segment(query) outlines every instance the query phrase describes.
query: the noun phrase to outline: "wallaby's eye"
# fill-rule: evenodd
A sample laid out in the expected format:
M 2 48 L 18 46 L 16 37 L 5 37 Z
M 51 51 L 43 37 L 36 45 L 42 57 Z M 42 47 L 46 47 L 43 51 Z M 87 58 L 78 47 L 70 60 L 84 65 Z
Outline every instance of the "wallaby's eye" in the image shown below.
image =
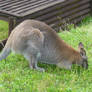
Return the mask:
M 86 56 L 86 52 L 82 47 L 80 51 L 81 56 Z
M 83 53 L 80 53 L 81 56 L 83 56 Z

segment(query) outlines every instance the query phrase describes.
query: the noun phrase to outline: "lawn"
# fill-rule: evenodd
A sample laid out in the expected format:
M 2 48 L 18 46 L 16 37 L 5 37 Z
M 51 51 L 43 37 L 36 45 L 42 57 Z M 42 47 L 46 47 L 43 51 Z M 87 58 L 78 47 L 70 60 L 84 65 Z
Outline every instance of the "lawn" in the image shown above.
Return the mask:
M 53 65 L 41 64 L 38 65 L 46 69 L 46 72 L 42 72 L 44 73 L 34 70 L 30 70 L 28 63 L 23 56 L 19 55 L 14 55 L 16 54 L 12 53 L 4 60 L 0 61 L 0 92 L 92 92 L 92 17 L 88 17 L 84 19 L 79 26 L 75 28 L 71 27 L 70 31 L 65 31 L 58 33 L 61 38 L 70 45 L 76 49 L 78 48 L 78 44 L 80 41 L 83 42 L 85 48 L 87 52 L 88 59 L 88 63 L 89 65 L 88 70 L 85 70 L 76 66 L 75 66 L 70 70 L 61 69 Z M 6 22 L 0 21 L 0 40 L 6 37 L 7 35 L 7 31 L 6 33 L 4 32 L 8 30 L 8 25 Z

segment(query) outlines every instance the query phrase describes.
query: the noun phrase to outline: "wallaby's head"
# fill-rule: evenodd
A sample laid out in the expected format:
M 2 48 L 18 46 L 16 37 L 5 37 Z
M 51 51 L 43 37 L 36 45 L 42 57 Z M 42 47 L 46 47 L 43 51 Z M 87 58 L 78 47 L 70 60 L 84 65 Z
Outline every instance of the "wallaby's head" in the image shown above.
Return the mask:
M 82 43 L 83 42 L 80 42 L 78 47 L 79 49 L 80 55 L 82 58 L 81 64 L 83 68 L 88 69 L 88 62 L 86 54 L 86 52 Z

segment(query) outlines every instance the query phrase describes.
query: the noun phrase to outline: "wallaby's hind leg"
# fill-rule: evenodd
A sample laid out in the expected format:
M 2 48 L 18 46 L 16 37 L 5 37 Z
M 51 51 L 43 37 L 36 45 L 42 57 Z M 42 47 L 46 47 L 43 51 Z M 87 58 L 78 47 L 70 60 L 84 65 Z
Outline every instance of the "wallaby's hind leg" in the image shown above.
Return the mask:
M 44 69 L 37 66 L 38 61 L 37 60 L 37 56 L 31 55 L 29 56 L 25 56 L 25 57 L 29 62 L 29 66 L 31 69 L 35 69 L 39 71 L 44 72 L 45 70 Z

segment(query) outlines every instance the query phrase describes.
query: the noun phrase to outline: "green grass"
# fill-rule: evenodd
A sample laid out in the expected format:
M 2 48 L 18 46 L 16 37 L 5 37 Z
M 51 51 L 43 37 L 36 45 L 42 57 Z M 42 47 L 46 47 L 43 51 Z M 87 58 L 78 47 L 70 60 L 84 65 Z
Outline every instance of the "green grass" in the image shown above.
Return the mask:
M 25 60 L 23 56 L 19 55 L 17 55 L 13 54 L 13 53 L 8 56 L 6 60 L 2 60 L 0 63 L 0 92 L 92 92 L 92 17 L 87 17 L 87 18 L 83 20 L 79 27 L 75 28 L 76 29 L 72 28 L 71 29 L 70 31 L 65 31 L 61 33 L 59 33 L 59 36 L 69 44 L 76 49 L 78 48 L 78 44 L 80 41 L 83 42 L 85 48 L 87 52 L 88 60 L 89 67 L 88 70 L 85 70 L 81 68 L 80 69 L 76 66 L 70 70 L 61 69 L 53 65 L 41 64 L 39 64 L 40 67 L 44 67 L 46 70 L 47 71 L 43 73 L 38 71 L 32 70 L 29 69 L 29 66 L 27 60 Z M 8 24 L 2 21 L 0 21 L 0 39 L 2 39 L 6 36 L 8 36 L 4 34 L 8 29 Z
M 8 37 L 8 23 L 4 21 L 0 20 L 0 40 L 2 40 Z

